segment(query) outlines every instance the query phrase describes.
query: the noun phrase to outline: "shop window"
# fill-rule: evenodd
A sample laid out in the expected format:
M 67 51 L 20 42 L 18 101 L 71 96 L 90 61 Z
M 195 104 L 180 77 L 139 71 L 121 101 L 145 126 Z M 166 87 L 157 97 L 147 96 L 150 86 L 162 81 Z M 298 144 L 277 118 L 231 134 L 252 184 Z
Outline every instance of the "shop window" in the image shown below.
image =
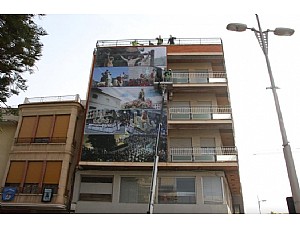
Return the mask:
M 120 199 L 120 203 L 147 203 L 149 202 L 149 198 L 151 181 L 151 177 L 122 177 L 121 180 Z
M 195 180 L 195 178 L 193 177 L 161 177 L 160 179 L 159 177 L 158 198 L 158 203 L 161 204 L 195 204 L 196 202 Z

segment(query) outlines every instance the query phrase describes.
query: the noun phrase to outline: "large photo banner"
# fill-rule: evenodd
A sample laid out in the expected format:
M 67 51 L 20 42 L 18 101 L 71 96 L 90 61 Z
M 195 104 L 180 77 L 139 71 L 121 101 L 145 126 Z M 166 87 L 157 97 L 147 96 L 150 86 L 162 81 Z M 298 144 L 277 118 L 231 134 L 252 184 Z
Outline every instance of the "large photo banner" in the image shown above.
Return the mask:
M 84 139 L 81 160 L 86 161 L 153 161 L 156 141 L 158 134 L 158 127 L 161 122 L 162 124 L 159 152 L 161 159 L 166 160 L 166 149 L 167 119 L 166 110 L 163 106 L 161 93 L 154 85 L 155 78 L 166 68 L 166 47 L 103 47 L 97 49 L 95 65 L 89 90 L 89 99 L 87 105 L 87 112 L 84 131 Z

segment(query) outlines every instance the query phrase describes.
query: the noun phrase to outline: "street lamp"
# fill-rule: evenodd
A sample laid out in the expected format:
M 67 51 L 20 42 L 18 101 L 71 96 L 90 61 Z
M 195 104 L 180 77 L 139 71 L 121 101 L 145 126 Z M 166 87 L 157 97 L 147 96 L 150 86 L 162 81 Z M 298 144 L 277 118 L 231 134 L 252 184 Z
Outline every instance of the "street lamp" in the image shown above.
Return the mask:
M 290 36 L 294 34 L 294 30 L 289 28 L 277 28 L 274 30 L 270 30 L 262 31 L 259 20 L 258 16 L 256 13 L 257 24 L 258 22 L 259 31 L 254 28 L 248 28 L 247 25 L 239 23 L 232 23 L 228 24 L 226 28 L 231 31 L 242 32 L 247 30 L 245 29 L 249 29 L 254 32 L 259 43 L 265 56 L 266 62 L 271 83 L 271 87 L 275 103 L 281 133 L 283 144 L 283 151 L 287 169 L 292 194 L 295 206 L 296 213 L 300 213 L 300 193 L 298 180 L 292 155 L 291 148 L 288 141 L 281 111 L 275 84 L 272 72 L 268 55 L 268 32 L 272 32 L 276 35 L 283 36 Z
M 260 200 L 258 196 L 257 197 L 259 210 L 260 215 L 261 213 L 261 202 L 266 202 L 266 200 Z

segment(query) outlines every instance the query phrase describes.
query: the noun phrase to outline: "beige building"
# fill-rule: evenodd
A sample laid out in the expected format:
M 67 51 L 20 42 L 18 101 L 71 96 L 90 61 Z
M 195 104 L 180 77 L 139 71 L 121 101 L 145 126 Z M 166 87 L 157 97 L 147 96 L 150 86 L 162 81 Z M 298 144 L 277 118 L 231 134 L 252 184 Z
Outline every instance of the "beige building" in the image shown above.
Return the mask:
M 72 190 L 73 174 L 76 167 L 80 150 L 84 111 L 84 107 L 80 102 L 79 95 L 75 96 L 51 97 L 46 97 L 26 99 L 24 103 L 19 106 L 19 117 L 18 124 L 15 123 L 15 129 L 11 129 L 7 134 L 13 135 L 14 140 L 9 141 L 10 136 L 6 136 L 7 143 L 12 142 L 5 160 L 1 159 L 2 167 L 4 167 L 1 178 L 1 192 L 0 213 L 51 213 L 68 212 Z M 1 156 L 5 157 L 1 151 Z
M 176 38 L 176 45 L 160 45 L 166 48 L 167 69 L 172 69 L 171 77 L 168 83 L 164 111 L 167 115 L 166 150 L 161 152 L 158 164 L 157 182 L 155 188 L 153 213 L 244 213 L 244 209 L 239 170 L 238 151 L 235 145 L 234 128 L 224 56 L 222 39 L 182 39 Z M 77 213 L 149 213 L 150 191 L 152 184 L 153 160 L 148 160 L 143 156 L 132 158 L 138 150 L 142 156 L 147 152 L 148 139 L 144 139 L 143 148 L 139 148 L 139 141 L 135 142 L 134 149 L 118 148 L 109 155 L 107 148 L 95 149 L 89 144 L 88 152 L 90 157 L 98 153 L 99 157 L 93 160 L 83 159 L 79 162 L 79 168 L 76 172 L 71 211 Z M 130 47 L 131 43 L 127 40 L 120 41 L 100 41 L 98 48 L 109 48 L 113 50 L 122 46 L 132 53 L 139 47 Z M 153 48 L 144 40 L 139 40 L 138 44 L 145 44 L 139 50 L 147 50 Z M 96 63 L 101 63 L 101 59 L 96 59 Z M 156 82 L 153 86 L 163 85 Z M 119 153 L 123 157 L 117 157 Z
M 8 160 L 9 154 L 14 141 L 14 137 L 18 122 L 19 116 L 18 118 L 18 113 L 17 109 L 12 109 L 12 111 L 11 111 L 7 109 L 3 108 L 0 110 L 1 112 L 2 118 L 0 118 L 0 180 L 2 180 L 4 176 L 5 171 Z

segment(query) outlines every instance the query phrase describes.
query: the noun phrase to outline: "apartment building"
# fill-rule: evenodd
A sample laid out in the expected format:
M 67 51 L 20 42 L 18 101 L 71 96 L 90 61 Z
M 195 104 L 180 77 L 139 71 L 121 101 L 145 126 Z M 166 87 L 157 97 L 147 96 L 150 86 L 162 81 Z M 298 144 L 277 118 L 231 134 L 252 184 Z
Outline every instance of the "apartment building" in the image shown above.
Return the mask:
M 8 161 L 9 154 L 14 140 L 14 137 L 18 122 L 19 117 L 18 116 L 18 109 L 14 108 L 13 109 L 9 108 L 1 108 L 0 111 L 0 180 L 2 180 L 4 176 L 6 165 Z
M 206 213 L 244 213 L 243 200 L 239 172 L 238 151 L 235 145 L 234 128 L 222 41 L 221 39 L 177 39 L 173 45 L 153 45 L 154 40 L 108 40 L 98 41 L 95 50 L 89 86 L 81 156 L 75 175 L 73 194 L 70 211 L 76 213 Z M 158 156 L 158 163 L 153 159 Z
M 5 142 L 10 145 L 6 152 L 6 159 L 1 160 L 1 172 L 3 170 L 1 178 L 1 190 L 0 213 L 65 213 L 69 211 L 70 202 L 72 191 L 73 176 L 81 149 L 81 143 L 82 127 L 84 123 L 84 108 L 78 95 L 70 96 L 26 98 L 23 104 L 18 106 L 19 114 L 18 119 L 13 123 L 15 128 L 10 131 L 3 129 L 4 134 L 10 133 L 11 137 L 5 137 Z M 1 157 L 3 150 L 1 145 Z

